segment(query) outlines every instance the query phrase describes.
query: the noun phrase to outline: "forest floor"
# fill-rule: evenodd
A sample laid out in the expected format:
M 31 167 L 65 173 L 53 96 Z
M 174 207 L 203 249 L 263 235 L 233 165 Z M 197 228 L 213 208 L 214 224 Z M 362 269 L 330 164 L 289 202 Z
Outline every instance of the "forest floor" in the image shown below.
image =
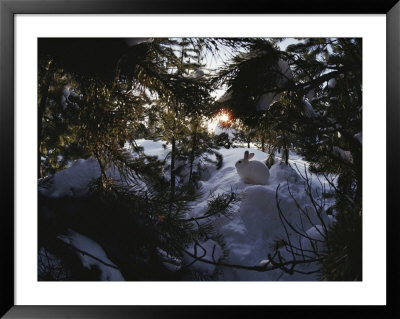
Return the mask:
M 216 232 L 221 235 L 225 242 L 225 263 L 249 266 L 256 266 L 268 263 L 268 254 L 272 254 L 277 243 L 290 242 L 295 246 L 310 250 L 313 246 L 310 239 L 321 240 L 325 226 L 329 227 L 334 221 L 334 216 L 326 215 L 324 210 L 330 203 L 321 198 L 321 191 L 329 186 L 326 180 L 319 180 L 314 176 L 309 179 L 314 198 L 319 205 L 314 206 L 306 191 L 304 175 L 308 168 L 308 163 L 295 153 L 290 153 L 289 167 L 282 163 L 279 156 L 276 157 L 276 162 L 270 169 L 270 175 L 267 185 L 254 185 L 244 183 L 236 172 L 235 163 L 242 158 L 245 150 L 255 153 L 254 160 L 265 161 L 268 154 L 254 148 L 249 149 L 240 146 L 229 149 L 221 148 L 217 150 L 223 155 L 223 164 L 219 170 L 211 163 L 207 165 L 201 176 L 199 187 L 202 196 L 190 205 L 192 209 L 187 213 L 189 218 L 201 216 L 207 207 L 207 200 L 212 196 L 233 191 L 239 195 L 240 200 L 234 203 L 228 216 L 212 217 Z M 79 197 L 86 193 L 91 179 L 99 177 L 100 171 L 97 161 L 90 158 L 77 160 L 68 168 L 55 174 L 51 186 L 45 190 L 41 190 L 44 195 L 55 198 L 66 196 Z M 197 260 L 191 267 L 221 281 L 311 281 L 318 280 L 318 273 L 308 275 L 299 273 L 289 274 L 278 269 L 262 272 L 211 265 Z M 63 240 L 79 249 L 86 251 L 102 259 L 107 259 L 107 255 L 97 243 L 71 229 L 68 234 L 63 235 Z M 169 150 L 159 141 L 137 140 L 137 144 L 143 147 L 146 154 L 156 156 L 163 161 Z M 86 255 L 82 260 L 84 266 L 94 262 L 102 271 L 103 280 L 122 280 L 122 275 L 115 269 L 111 269 Z M 222 257 L 222 248 L 214 241 L 209 239 L 201 245 L 208 249 L 204 259 L 210 260 Z M 277 206 L 277 198 L 285 220 L 303 234 L 307 234 L 309 238 L 299 236 L 292 228 L 284 225 Z M 315 263 L 298 266 L 301 271 L 308 272 L 318 268 Z M 289 260 L 293 255 L 281 244 L 280 254 Z M 184 262 L 189 263 L 194 260 L 186 255 Z M 189 247 L 188 250 L 194 252 L 194 247 Z M 324 249 L 319 243 L 317 249 Z M 210 255 L 214 249 L 214 256 Z

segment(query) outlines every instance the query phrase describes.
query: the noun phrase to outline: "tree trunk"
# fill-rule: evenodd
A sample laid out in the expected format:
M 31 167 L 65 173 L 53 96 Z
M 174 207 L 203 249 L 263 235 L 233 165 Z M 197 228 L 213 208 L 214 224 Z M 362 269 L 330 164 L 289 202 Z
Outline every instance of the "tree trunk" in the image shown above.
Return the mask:
M 289 154 L 289 150 L 285 147 L 284 151 L 285 157 L 285 164 L 288 165 Z
M 102 190 L 105 190 L 107 185 L 106 184 L 106 174 L 104 164 L 101 157 L 101 153 L 98 148 L 96 148 L 95 153 L 96 158 L 100 168 L 101 174 L 100 176 L 101 180 L 101 184 Z
M 262 137 L 261 142 L 262 153 L 263 152 L 265 152 L 265 141 L 264 137 Z
M 285 164 L 288 165 L 289 153 L 289 151 L 287 145 L 286 140 L 284 140 L 283 151 L 283 155 L 285 159 Z

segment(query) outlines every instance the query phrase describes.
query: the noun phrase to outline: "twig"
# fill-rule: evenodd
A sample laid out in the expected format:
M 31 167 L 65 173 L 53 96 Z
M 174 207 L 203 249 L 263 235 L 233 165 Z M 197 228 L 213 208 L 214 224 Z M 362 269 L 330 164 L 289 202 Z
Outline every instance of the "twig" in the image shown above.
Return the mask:
M 82 254 L 90 257 L 101 263 L 106 266 L 119 270 L 120 269 L 116 266 L 105 262 L 99 258 L 85 251 L 79 249 L 70 244 L 65 242 L 61 240 L 60 240 L 62 244 L 72 249 L 77 251 Z

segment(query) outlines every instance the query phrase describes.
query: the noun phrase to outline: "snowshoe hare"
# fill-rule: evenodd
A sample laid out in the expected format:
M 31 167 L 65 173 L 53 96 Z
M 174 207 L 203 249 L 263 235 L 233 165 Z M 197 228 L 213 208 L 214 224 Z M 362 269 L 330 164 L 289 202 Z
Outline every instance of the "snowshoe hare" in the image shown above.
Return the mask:
M 244 158 L 236 162 L 235 166 L 238 174 L 243 181 L 248 184 L 259 184 L 263 185 L 267 184 L 270 175 L 268 167 L 262 162 L 254 160 L 253 162 L 249 160 L 254 157 L 254 153 L 250 153 L 250 155 L 248 151 L 245 151 Z

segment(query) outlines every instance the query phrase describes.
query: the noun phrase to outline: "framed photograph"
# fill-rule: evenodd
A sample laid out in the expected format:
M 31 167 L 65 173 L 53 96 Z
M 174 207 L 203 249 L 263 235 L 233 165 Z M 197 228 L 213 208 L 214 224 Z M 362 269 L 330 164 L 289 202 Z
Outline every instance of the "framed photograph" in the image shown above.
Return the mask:
M 1 264 L 1 314 L 5 318 L 73 317 L 128 318 L 227 316 L 252 313 L 289 314 L 304 317 L 313 311 L 349 316 L 373 313 L 389 318 L 399 314 L 394 295 L 396 246 L 395 181 L 398 176 L 395 164 L 399 159 L 397 144 L 399 92 L 400 5 L 395 1 L 356 1 L 325 4 L 313 1 L 276 3 L 270 6 L 204 3 L 199 7 L 179 1 L 16 1 L 0 1 L 1 29 L 0 119 L 1 141 L 1 232 L 4 245 Z

